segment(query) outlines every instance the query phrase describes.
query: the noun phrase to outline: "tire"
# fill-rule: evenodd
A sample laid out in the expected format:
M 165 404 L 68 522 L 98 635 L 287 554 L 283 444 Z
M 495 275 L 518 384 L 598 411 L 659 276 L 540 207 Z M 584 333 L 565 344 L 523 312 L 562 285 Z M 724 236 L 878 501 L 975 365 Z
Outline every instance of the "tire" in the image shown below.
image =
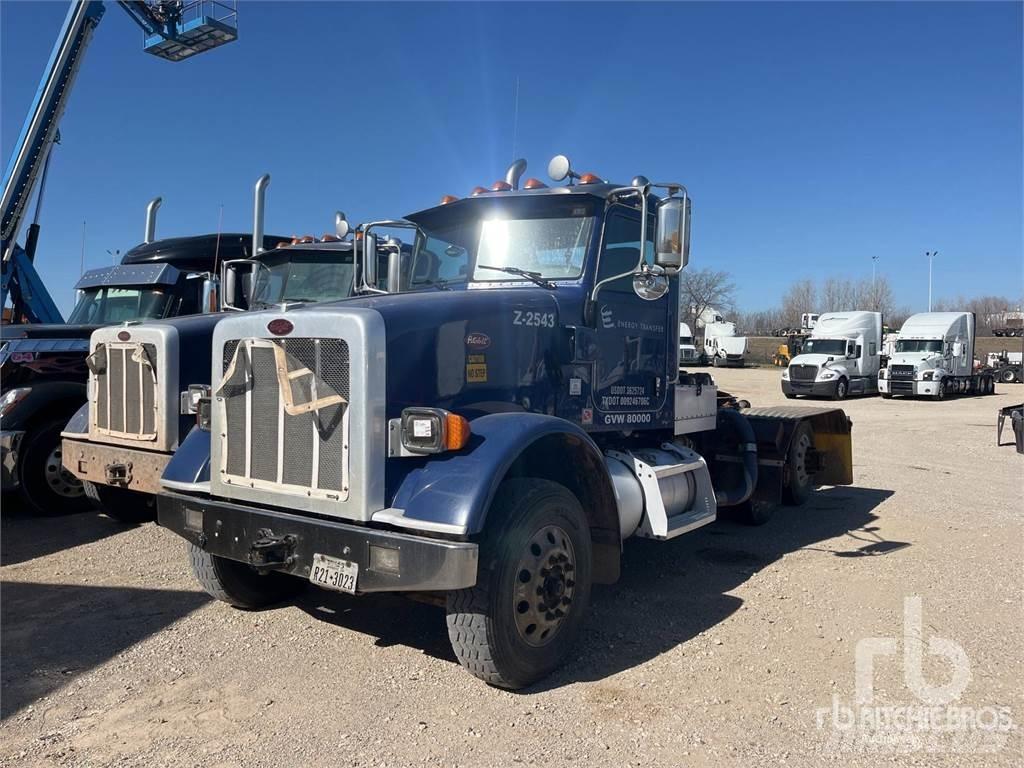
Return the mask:
M 884 399 L 892 399 L 893 395 L 890 393 L 884 392 L 886 393 L 881 393 L 881 397 Z
M 759 526 L 768 522 L 774 514 L 775 504 L 761 500 L 750 499 L 737 506 L 725 509 L 727 516 L 739 523 L 750 526 Z
M 712 361 L 712 366 L 716 368 L 723 367 L 724 363 L 721 358 L 716 355 Z
M 25 503 L 39 515 L 46 516 L 80 512 L 88 509 L 91 501 L 86 497 L 82 483 L 61 465 L 61 432 L 67 422 L 67 418 L 60 418 L 46 423 L 29 431 L 19 452 L 17 471 L 19 475 L 20 494 Z
M 1003 383 L 1013 383 L 1016 378 L 1015 372 L 1011 369 L 1008 368 L 1003 370 L 999 373 L 999 380 Z
M 534 683 L 554 671 L 570 653 L 579 634 L 590 596 L 591 580 L 591 543 L 588 523 L 579 502 L 564 486 L 543 479 L 519 478 L 503 481 L 488 516 L 492 523 L 481 544 L 478 585 L 447 593 L 447 625 L 451 644 L 462 666 L 475 676 L 492 685 L 515 690 Z M 555 611 L 550 611 L 552 599 L 559 601 Z
M 806 468 L 807 452 L 813 448 L 813 435 L 810 425 L 806 422 L 801 422 L 794 432 L 787 455 L 786 464 L 786 480 L 783 490 L 783 502 L 791 506 L 799 506 L 805 503 L 809 498 L 813 488 L 812 479 Z
M 301 592 L 308 585 L 304 579 L 286 574 L 273 572 L 262 574 L 249 565 L 211 554 L 188 542 L 187 549 L 192 571 L 202 588 L 214 598 L 238 608 L 252 610 L 283 601 Z
M 83 481 L 85 495 L 95 506 L 109 517 L 124 524 L 138 524 L 153 521 L 156 517 L 156 500 L 153 495 L 116 487 Z
M 836 388 L 831 399 L 837 401 L 845 400 L 848 394 L 848 383 L 846 379 L 841 377 L 836 384 Z
M 946 399 L 947 389 L 945 380 L 940 380 L 938 388 L 936 392 L 933 396 L 934 399 L 938 401 Z

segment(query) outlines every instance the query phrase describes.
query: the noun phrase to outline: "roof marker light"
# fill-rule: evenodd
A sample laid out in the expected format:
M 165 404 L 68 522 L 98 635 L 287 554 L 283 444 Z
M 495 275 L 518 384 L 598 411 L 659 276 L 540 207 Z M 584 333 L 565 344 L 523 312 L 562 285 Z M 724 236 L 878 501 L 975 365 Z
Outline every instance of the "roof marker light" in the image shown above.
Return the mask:
M 490 190 L 494 192 L 511 191 L 513 187 L 508 182 L 501 180 L 497 180 L 493 185 Z
M 475 186 L 471 193 L 471 196 L 477 196 L 481 194 L 486 193 L 488 190 L 481 186 Z
M 454 202 L 460 199 L 456 196 L 452 195 L 444 195 L 440 201 L 440 205 L 445 205 Z
M 528 190 L 537 189 L 543 189 L 548 187 L 541 181 L 535 178 L 529 178 L 524 185 L 524 189 Z
M 321 236 L 320 241 L 325 243 L 330 242 L 340 242 L 340 238 L 333 234 L 326 233 Z
M 588 184 L 601 183 L 603 180 L 594 173 L 585 173 L 580 176 L 579 182 L 581 185 Z

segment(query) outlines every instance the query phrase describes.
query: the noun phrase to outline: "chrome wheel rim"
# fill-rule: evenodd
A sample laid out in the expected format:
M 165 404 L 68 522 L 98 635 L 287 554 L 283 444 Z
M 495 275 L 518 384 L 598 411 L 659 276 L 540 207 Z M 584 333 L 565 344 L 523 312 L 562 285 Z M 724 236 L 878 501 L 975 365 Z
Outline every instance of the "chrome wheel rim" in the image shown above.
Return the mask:
M 811 446 L 811 442 L 809 437 L 805 432 L 798 437 L 794 451 L 794 456 L 793 469 L 800 487 L 805 486 L 809 481 L 809 475 L 806 469 L 806 461 L 807 453 Z
M 512 609 L 516 627 L 521 639 L 529 645 L 540 648 L 553 640 L 571 611 L 576 586 L 575 577 L 576 565 L 574 549 L 567 533 L 558 525 L 549 525 L 537 530 L 526 546 L 515 571 Z
M 84 494 L 83 484 L 62 465 L 62 450 L 59 444 L 47 457 L 44 468 L 44 478 L 49 489 L 57 495 L 66 498 L 77 498 Z

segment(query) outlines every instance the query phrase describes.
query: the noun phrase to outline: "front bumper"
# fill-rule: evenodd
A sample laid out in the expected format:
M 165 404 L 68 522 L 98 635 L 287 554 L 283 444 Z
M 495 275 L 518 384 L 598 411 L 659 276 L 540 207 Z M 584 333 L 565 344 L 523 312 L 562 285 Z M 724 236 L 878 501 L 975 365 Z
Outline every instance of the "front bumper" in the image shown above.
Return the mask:
M 105 485 L 110 485 L 149 494 L 159 494 L 162 490 L 160 480 L 172 454 L 137 449 L 64 437 L 62 443 L 62 462 L 65 468 L 80 480 Z
M 13 489 L 19 485 L 17 468 L 19 447 L 26 432 L 22 431 L 5 431 L 0 432 L 0 483 L 4 490 Z
M 359 563 L 357 593 L 393 591 L 442 591 L 472 587 L 477 581 L 478 547 L 476 543 L 427 538 L 307 516 L 165 491 L 158 499 L 158 523 L 211 554 L 308 579 L 314 554 L 323 554 Z M 373 570 L 370 563 L 370 546 L 400 550 L 398 571 Z
M 940 380 L 929 381 L 905 379 L 886 379 L 878 378 L 878 384 L 879 392 L 885 394 L 916 396 L 934 396 L 938 391 Z
M 835 393 L 837 383 L 838 379 L 822 381 L 812 381 L 790 380 L 782 379 L 782 390 L 785 395 L 802 395 L 820 397 L 832 397 Z

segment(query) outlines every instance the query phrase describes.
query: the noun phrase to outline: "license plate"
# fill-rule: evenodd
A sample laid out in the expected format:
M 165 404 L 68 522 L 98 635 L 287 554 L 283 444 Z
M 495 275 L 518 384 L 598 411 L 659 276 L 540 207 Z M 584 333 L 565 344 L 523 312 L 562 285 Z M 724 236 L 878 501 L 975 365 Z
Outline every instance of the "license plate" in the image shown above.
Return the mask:
M 322 554 L 314 554 L 309 577 L 310 582 L 319 586 L 355 594 L 356 590 L 359 567 L 357 563 Z

